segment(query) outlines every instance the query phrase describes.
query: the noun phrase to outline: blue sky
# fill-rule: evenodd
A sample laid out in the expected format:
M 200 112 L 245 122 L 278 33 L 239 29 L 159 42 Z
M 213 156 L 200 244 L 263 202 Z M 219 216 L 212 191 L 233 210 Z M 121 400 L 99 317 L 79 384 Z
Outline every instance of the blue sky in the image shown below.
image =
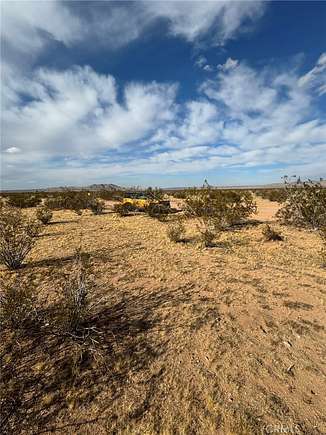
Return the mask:
M 271 2 L 232 1 L 206 2 L 154 1 L 118 2 L 2 1 L 1 9 L 1 187 L 6 189 L 99 183 L 113 183 L 125 185 L 185 186 L 200 185 L 206 177 L 212 185 L 259 184 L 279 181 L 284 174 L 315 178 L 326 177 L 326 2 Z

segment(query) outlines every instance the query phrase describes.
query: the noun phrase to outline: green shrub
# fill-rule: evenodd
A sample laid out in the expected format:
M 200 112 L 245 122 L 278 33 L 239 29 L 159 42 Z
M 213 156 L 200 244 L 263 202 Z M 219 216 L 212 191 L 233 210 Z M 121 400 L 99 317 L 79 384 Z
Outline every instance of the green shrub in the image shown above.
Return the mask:
M 94 199 L 91 193 L 86 191 L 74 191 L 68 189 L 47 198 L 45 202 L 45 206 L 52 210 L 69 210 L 73 211 L 81 216 L 83 210 L 90 208 L 90 204 Z
M 282 235 L 272 228 L 271 227 L 271 226 L 267 224 L 263 226 L 262 233 L 266 241 L 279 241 L 283 240 L 283 239 Z
M 192 216 L 207 218 L 214 221 L 214 226 L 217 227 L 222 228 L 226 226 L 233 225 L 248 217 L 257 211 L 257 207 L 254 201 L 253 195 L 248 191 L 224 191 L 208 188 L 202 189 L 195 189 L 190 192 L 186 199 L 186 213 Z
M 53 216 L 53 214 L 51 210 L 47 207 L 46 206 L 42 206 L 42 207 L 37 208 L 36 213 L 36 218 L 45 225 L 49 223 L 51 220 Z
M 168 215 L 170 214 L 171 210 L 169 206 L 170 205 L 158 203 L 153 202 L 146 206 L 144 210 L 150 217 L 158 219 L 162 221 L 165 221 Z
M 283 205 L 277 213 L 277 216 L 282 223 L 302 227 L 306 227 L 314 229 L 320 228 L 326 225 L 326 189 L 322 187 L 320 183 L 309 180 L 306 182 L 301 182 L 299 178 L 293 183 L 288 181 L 287 177 L 285 177 L 285 183 L 286 199 Z
M 28 219 L 22 212 L 20 209 L 11 207 L 3 207 L 0 211 L 0 261 L 6 265 L 10 269 L 16 269 L 20 268 L 25 258 L 35 244 L 35 238 L 39 233 L 41 229 L 40 224 L 35 220 Z
M 9 206 L 21 208 L 29 208 L 38 206 L 41 202 L 42 200 L 40 195 L 27 193 L 20 193 L 17 192 L 8 194 L 8 200 L 7 202 Z
M 267 199 L 274 202 L 283 203 L 286 199 L 287 196 L 284 188 L 276 188 L 274 189 L 259 189 L 255 190 L 255 194 L 258 196 L 262 197 L 263 199 Z
M 12 284 L 0 282 L 0 317 L 2 325 L 9 327 L 13 329 L 18 329 L 22 327 L 35 319 L 36 315 L 36 299 L 34 286 L 21 283 L 18 279 Z
M 154 201 L 156 200 L 159 201 L 163 199 L 164 197 L 164 192 L 162 189 L 150 187 L 145 190 L 145 196 Z

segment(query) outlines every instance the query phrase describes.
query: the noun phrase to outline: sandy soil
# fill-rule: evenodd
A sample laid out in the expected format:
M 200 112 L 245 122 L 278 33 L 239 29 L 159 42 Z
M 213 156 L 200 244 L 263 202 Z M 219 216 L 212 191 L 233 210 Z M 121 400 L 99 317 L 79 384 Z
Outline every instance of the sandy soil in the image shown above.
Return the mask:
M 28 379 L 20 382 L 17 423 L 22 422 L 21 433 L 102 434 L 250 434 L 270 433 L 281 427 L 298 434 L 320 434 L 326 432 L 326 378 L 325 363 L 326 351 L 325 328 L 326 271 L 320 267 L 319 253 L 321 246 L 317 233 L 272 225 L 285 236 L 284 242 L 264 242 L 259 222 L 223 233 L 213 248 L 202 248 L 197 242 L 194 222 L 188 222 L 186 243 L 173 244 L 166 236 L 166 224 L 141 215 L 122 218 L 111 212 L 97 217 L 86 213 L 80 218 L 68 211 L 55 213 L 54 222 L 47 226 L 20 273 L 24 279 L 33 279 L 44 307 L 60 298 L 60 283 L 70 270 L 74 250 L 80 243 L 89 257 L 90 297 L 96 300 L 104 297 L 93 320 L 106 341 L 106 369 L 98 371 L 86 364 L 73 385 L 64 369 L 64 357 L 57 354 L 55 349 L 36 338 L 22 344 L 15 360 L 12 349 L 5 349 L 3 362 L 5 373 L 12 373 L 12 378 L 5 381 L 8 389 L 19 379 Z M 260 199 L 257 220 L 272 220 L 278 205 Z M 5 280 L 14 274 L 2 268 L 0 273 Z M 18 413 L 23 406 L 28 407 L 28 413 Z

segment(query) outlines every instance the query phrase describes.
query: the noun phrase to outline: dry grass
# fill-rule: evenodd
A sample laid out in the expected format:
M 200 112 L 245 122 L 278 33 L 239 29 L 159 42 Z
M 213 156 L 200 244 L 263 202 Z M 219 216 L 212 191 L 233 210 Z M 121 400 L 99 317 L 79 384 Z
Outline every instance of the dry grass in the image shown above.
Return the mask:
M 63 276 L 68 276 L 73 260 L 74 251 L 82 239 L 83 250 L 88 254 L 88 273 L 93 283 L 91 296 L 100 301 L 91 323 L 101 335 L 99 360 L 89 357 L 89 349 L 77 341 L 63 339 L 45 325 L 44 330 L 12 338 L 12 333 L 4 330 L 1 344 L 2 372 L 1 390 L 7 433 L 109 434 L 262 434 L 267 425 L 295 426 L 298 434 L 320 434 L 326 431 L 324 412 L 326 408 L 325 365 L 326 348 L 325 327 L 326 270 L 320 267 L 320 239 L 316 233 L 282 227 L 283 243 L 265 243 L 262 239 L 262 225 L 258 222 L 222 233 L 213 249 L 203 249 L 196 238 L 196 222 L 188 221 L 186 243 L 174 244 L 166 237 L 166 224 L 142 215 L 123 217 L 111 213 L 95 216 L 86 211 L 80 219 L 68 212 L 54 212 L 53 222 L 46 228 L 26 261 L 27 265 L 19 273 L 36 284 L 39 304 L 47 316 L 60 300 L 59 288 Z M 15 273 L 2 267 L 0 274 L 4 280 Z M 261 209 L 268 207 L 268 201 L 258 201 Z M 275 222 L 274 229 L 281 230 Z

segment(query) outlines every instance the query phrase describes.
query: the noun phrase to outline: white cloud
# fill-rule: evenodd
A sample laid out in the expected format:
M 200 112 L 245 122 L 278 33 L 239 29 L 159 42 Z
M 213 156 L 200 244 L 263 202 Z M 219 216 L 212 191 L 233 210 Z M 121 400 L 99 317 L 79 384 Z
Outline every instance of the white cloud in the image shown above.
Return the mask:
M 24 2 L 18 1 L 3 1 L 1 4 L 1 24 L 2 28 L 1 33 L 2 38 L 16 49 L 21 52 L 32 54 L 42 49 L 49 38 L 51 38 L 64 44 L 69 45 L 78 41 L 83 31 L 79 18 L 72 14 L 66 6 L 64 2 L 54 1 L 28 1 Z
M 298 82 L 299 86 L 304 87 L 311 87 L 315 88 L 320 95 L 325 94 L 326 92 L 326 53 L 322 53 L 317 62 L 315 66 L 307 73 L 299 78 Z
M 266 168 L 277 165 L 285 173 L 288 166 L 303 176 L 325 176 L 326 158 L 326 120 L 316 114 L 314 98 L 319 98 L 306 86 L 300 86 L 298 74 L 294 71 L 276 71 L 268 68 L 258 71 L 248 65 L 234 60 L 232 68 L 220 68 L 214 80 L 204 81 L 196 99 L 177 104 L 177 84 L 143 83 L 130 83 L 120 90 L 113 76 L 100 74 L 87 67 L 78 67 L 61 72 L 42 68 L 28 76 L 22 76 L 16 71 L 4 75 L 2 91 L 7 96 L 2 114 L 3 176 L 9 186 L 23 185 L 26 180 L 44 185 L 100 182 L 111 177 L 124 176 L 194 173 L 227 168 Z
M 218 69 L 223 71 L 227 71 L 236 67 L 238 64 L 239 63 L 238 60 L 233 60 L 232 58 L 228 58 L 224 64 L 222 64 L 218 65 Z
M 168 122 L 173 116 L 176 85 L 146 84 L 132 83 L 125 87 L 122 103 L 117 101 L 115 81 L 112 76 L 100 75 L 88 67 L 78 68 L 64 72 L 52 71 L 45 69 L 40 69 L 29 78 L 12 75 L 4 80 L 4 93 L 8 95 L 7 88 L 15 95 L 3 108 L 3 141 L 26 152 L 37 152 L 47 157 L 60 156 L 72 156 L 76 158 L 88 155 L 95 155 L 97 152 L 119 147 L 148 136 L 163 123 Z
M 19 153 L 21 151 L 20 148 L 16 147 L 10 147 L 6 149 L 5 152 L 10 154 Z
M 1 35 L 7 45 L 10 49 L 26 55 L 25 62 L 31 56 L 35 55 L 44 49 L 51 40 L 56 41 L 68 46 L 84 43 L 95 39 L 96 43 L 111 49 L 118 48 L 138 38 L 152 26 L 161 21 L 166 21 L 168 33 L 174 36 L 183 38 L 190 42 L 194 42 L 210 35 L 212 44 L 220 44 L 236 36 L 239 31 L 243 31 L 242 24 L 249 20 L 253 22 L 260 18 L 265 8 L 264 1 L 248 2 L 235 2 L 227 0 L 202 2 L 162 1 L 141 1 L 127 4 L 110 2 L 99 4 L 91 3 L 80 8 L 73 2 L 54 0 L 45 1 L 1 1 Z

